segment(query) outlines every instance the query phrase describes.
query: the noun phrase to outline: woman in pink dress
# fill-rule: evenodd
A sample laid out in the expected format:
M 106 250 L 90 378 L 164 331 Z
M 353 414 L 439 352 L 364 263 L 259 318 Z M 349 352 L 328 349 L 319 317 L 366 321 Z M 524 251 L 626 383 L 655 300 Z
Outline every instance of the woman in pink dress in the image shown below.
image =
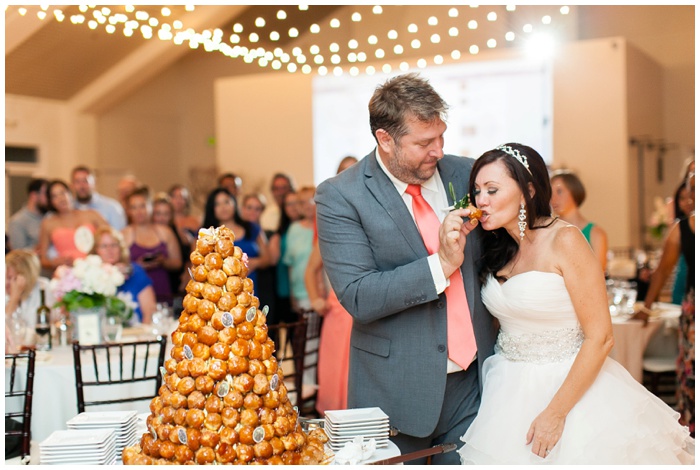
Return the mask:
M 80 210 L 74 208 L 72 195 L 66 183 L 60 180 L 55 180 L 50 182 L 47 189 L 49 214 L 42 221 L 37 249 L 40 259 L 42 268 L 52 270 L 61 265 L 71 265 L 75 259 L 84 258 L 92 249 L 94 242 L 93 234 L 97 228 L 108 225 L 102 216 L 94 210 L 90 209 Z

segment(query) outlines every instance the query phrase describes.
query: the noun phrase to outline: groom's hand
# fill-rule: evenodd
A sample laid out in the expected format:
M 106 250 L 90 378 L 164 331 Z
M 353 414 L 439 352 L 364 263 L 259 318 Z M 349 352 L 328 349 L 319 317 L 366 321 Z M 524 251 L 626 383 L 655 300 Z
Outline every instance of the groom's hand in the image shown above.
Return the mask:
M 458 209 L 448 213 L 440 226 L 439 235 L 440 246 L 438 252 L 439 258 L 446 278 L 449 278 L 455 270 L 459 269 L 464 260 L 464 249 L 466 242 L 466 236 L 477 226 L 478 222 L 470 219 L 464 220 L 470 213 L 472 209 Z

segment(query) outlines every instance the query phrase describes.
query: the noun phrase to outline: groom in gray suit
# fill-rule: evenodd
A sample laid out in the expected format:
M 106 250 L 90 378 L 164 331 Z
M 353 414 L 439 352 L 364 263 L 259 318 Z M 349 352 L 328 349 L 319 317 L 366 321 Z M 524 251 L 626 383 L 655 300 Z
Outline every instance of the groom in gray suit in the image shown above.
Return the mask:
M 452 183 L 459 199 L 466 193 L 473 159 L 443 154 L 446 104 L 427 81 L 415 74 L 406 74 L 391 79 L 376 89 L 369 103 L 370 127 L 377 143 L 376 149 L 357 164 L 319 185 L 316 193 L 318 236 L 324 265 L 333 288 L 343 306 L 353 317 L 350 358 L 348 404 L 350 408 L 378 406 L 388 414 L 392 425 L 399 429 L 399 435 L 392 439 L 404 454 L 444 443 L 462 444 L 459 440 L 475 417 L 480 403 L 480 370 L 484 360 L 492 354 L 497 331 L 492 318 L 481 302 L 478 272 L 483 232 L 476 222 L 466 219 L 472 209 L 445 211 L 454 201 L 448 199 L 448 183 Z M 459 313 L 471 319 L 469 333 L 455 338 L 475 345 L 461 365 L 457 364 L 448 348 L 448 321 L 446 289 L 450 287 L 450 278 L 460 268 L 467 301 Z M 418 230 L 414 197 L 406 191 L 415 186 L 437 215 L 435 227 L 440 248 L 431 253 L 424 242 L 426 229 Z M 432 456 L 432 464 L 459 464 L 457 451 Z M 426 459 L 410 461 L 422 465 Z

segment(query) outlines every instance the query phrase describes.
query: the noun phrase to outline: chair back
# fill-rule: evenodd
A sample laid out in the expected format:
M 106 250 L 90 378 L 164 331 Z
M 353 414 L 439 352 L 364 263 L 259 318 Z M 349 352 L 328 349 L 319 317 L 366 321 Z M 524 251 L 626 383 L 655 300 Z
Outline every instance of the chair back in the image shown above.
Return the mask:
M 307 321 L 303 318 L 291 323 L 281 323 L 268 325 L 268 335 L 275 340 L 276 349 L 275 353 L 278 363 L 278 367 L 283 370 L 288 396 L 295 406 L 300 407 L 301 403 L 301 394 L 303 383 L 303 375 L 306 343 Z
M 92 345 L 82 345 L 76 341 L 72 343 L 76 384 L 78 413 L 84 412 L 87 406 L 106 405 L 150 400 L 157 395 L 162 382 L 160 368 L 164 363 L 167 337 L 161 336 L 153 340 Z M 152 381 L 155 386 L 147 391 L 142 387 L 138 387 L 138 392 L 134 391 L 135 387 L 130 389 L 126 384 L 147 384 Z M 86 400 L 85 395 L 86 389 L 90 389 L 90 396 L 103 397 Z
M 6 363 L 6 372 L 9 367 L 9 378 L 5 384 L 5 431 L 6 441 L 8 436 L 18 436 L 21 440 L 21 459 L 30 454 L 32 401 L 34 380 L 35 362 L 35 351 L 31 349 L 25 352 L 5 355 Z M 10 423 L 19 421 L 21 425 L 12 430 L 8 424 L 8 419 Z M 26 373 L 20 369 L 26 365 Z
M 302 399 L 299 405 L 300 413 L 306 416 L 318 415 L 315 406 L 318 390 L 318 367 L 320 340 L 323 318 L 316 311 L 304 311 L 303 316 L 307 323 L 304 368 L 302 391 Z

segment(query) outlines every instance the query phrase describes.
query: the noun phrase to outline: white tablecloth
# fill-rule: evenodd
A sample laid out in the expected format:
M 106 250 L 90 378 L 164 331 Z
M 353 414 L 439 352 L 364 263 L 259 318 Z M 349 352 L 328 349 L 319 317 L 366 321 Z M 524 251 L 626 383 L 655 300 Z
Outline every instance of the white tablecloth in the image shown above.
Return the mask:
M 678 328 L 678 321 L 681 311 L 678 305 L 663 303 L 654 304 L 654 309 L 657 314 L 650 319 L 646 327 L 641 320 L 633 320 L 625 316 L 618 316 L 612 317 L 613 333 L 615 344 L 609 356 L 626 368 L 635 379 L 641 383 L 643 379 L 643 366 L 644 354 L 651 338 L 656 334 L 665 334 L 669 341 L 677 341 L 677 337 L 675 332 Z

